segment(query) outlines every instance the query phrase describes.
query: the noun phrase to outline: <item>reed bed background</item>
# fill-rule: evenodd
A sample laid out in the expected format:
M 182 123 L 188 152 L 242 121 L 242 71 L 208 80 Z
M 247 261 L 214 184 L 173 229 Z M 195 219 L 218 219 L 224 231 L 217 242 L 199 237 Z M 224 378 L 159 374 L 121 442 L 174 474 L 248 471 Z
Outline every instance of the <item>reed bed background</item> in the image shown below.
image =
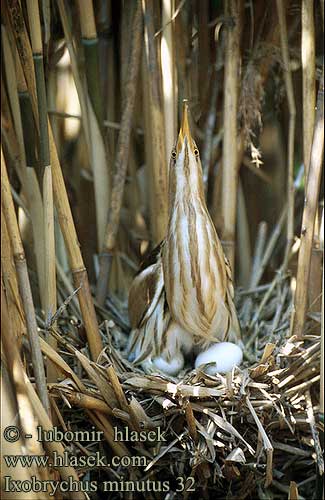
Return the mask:
M 323 447 L 324 413 L 323 384 L 324 331 L 323 326 L 323 213 L 324 85 L 322 44 L 325 1 L 160 0 L 56 0 L 2 0 L 1 222 L 2 380 L 2 426 L 10 425 L 17 414 L 23 433 L 31 434 L 38 424 L 46 430 L 58 425 L 62 430 L 95 428 L 104 432 L 103 443 L 40 442 L 22 437 L 15 445 L 3 442 L 3 453 L 91 455 L 99 448 L 103 456 L 146 456 L 147 467 L 89 468 L 78 467 L 17 469 L 18 478 L 94 480 L 100 486 L 96 493 L 69 492 L 67 498 L 108 498 L 100 490 L 101 481 L 170 481 L 170 492 L 110 492 L 110 498 L 201 498 L 320 499 L 324 472 Z M 228 377 L 213 377 L 187 366 L 177 379 L 157 374 L 147 375 L 122 357 L 129 330 L 127 303 L 129 286 L 141 262 L 165 236 L 168 208 L 168 159 L 177 134 L 183 98 L 189 99 L 193 133 L 201 154 L 207 205 L 233 269 L 245 362 Z M 167 443 L 126 443 L 113 441 L 113 428 L 127 425 L 134 430 L 162 428 L 166 431 Z M 176 476 L 195 478 L 195 491 L 176 492 Z M 51 498 L 48 491 L 30 498 Z

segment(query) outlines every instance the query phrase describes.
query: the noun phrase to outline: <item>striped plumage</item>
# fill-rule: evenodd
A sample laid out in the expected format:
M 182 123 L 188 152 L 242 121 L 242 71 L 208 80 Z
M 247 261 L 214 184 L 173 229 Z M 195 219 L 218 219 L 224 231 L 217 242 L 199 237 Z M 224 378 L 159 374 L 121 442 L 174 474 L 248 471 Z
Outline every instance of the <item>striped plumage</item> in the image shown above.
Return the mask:
M 233 289 L 229 264 L 224 255 L 221 244 L 206 206 L 203 185 L 201 164 L 197 147 L 191 135 L 188 120 L 188 105 L 184 102 L 182 124 L 176 144 L 171 156 L 169 172 L 169 218 L 166 238 L 153 254 L 149 263 L 136 276 L 129 292 L 129 313 L 132 330 L 129 343 L 129 357 L 137 363 L 141 363 L 146 371 L 157 368 L 176 374 L 183 364 L 183 354 L 196 347 L 200 349 L 205 348 L 213 341 L 236 340 L 240 337 L 240 329 L 233 301 Z

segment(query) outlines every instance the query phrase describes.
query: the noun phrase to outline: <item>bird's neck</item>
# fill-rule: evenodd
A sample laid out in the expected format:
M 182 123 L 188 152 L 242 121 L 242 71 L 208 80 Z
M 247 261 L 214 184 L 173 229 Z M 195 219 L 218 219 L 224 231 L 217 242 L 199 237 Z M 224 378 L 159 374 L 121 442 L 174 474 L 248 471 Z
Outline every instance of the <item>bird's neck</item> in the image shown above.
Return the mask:
M 190 163 L 187 167 L 183 165 L 175 165 L 174 169 L 170 171 L 169 180 L 169 211 L 171 215 L 175 208 L 181 204 L 190 204 L 195 205 L 199 204 L 203 209 L 207 210 L 205 199 L 201 165 L 196 164 L 192 165 Z

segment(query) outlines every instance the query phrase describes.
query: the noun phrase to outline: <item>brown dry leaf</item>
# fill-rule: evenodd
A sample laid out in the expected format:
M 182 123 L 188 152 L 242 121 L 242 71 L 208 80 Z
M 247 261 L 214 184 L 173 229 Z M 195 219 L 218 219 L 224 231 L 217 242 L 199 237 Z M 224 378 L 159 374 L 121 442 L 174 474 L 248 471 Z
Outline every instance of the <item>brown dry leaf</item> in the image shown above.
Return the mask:
M 269 365 L 267 364 L 260 364 L 255 367 L 249 370 L 250 376 L 253 379 L 259 378 L 267 373 L 269 369 Z
M 288 498 L 288 500 L 298 500 L 299 498 L 298 488 L 296 483 L 293 481 L 291 481 L 290 484 Z
M 266 362 L 273 352 L 276 346 L 275 344 L 271 343 L 267 343 L 264 349 L 264 351 L 261 359 L 260 362 L 262 364 Z
M 204 398 L 213 397 L 218 397 L 225 394 L 225 390 L 218 390 L 210 388 L 198 386 L 194 386 L 183 384 L 176 384 L 169 382 L 161 380 L 148 377 L 133 377 L 129 379 L 123 384 L 137 388 L 146 389 L 155 391 L 156 390 L 168 393 L 176 396 Z
M 54 363 L 65 376 L 72 379 L 80 390 L 82 392 L 86 391 L 86 387 L 84 385 L 74 372 L 70 367 L 56 351 L 41 337 L 39 337 L 41 349 L 44 354 Z
M 91 379 L 97 386 L 104 399 L 110 408 L 119 407 L 119 405 L 117 401 L 113 390 L 109 384 L 108 381 L 103 378 L 93 367 L 91 362 L 83 354 L 76 350 L 76 356 L 85 370 L 88 374 Z
M 136 417 L 138 422 L 139 422 L 143 423 L 144 427 L 144 429 L 155 429 L 157 426 L 153 421 L 146 413 L 136 398 L 132 397 L 129 403 L 129 406 L 131 410 Z

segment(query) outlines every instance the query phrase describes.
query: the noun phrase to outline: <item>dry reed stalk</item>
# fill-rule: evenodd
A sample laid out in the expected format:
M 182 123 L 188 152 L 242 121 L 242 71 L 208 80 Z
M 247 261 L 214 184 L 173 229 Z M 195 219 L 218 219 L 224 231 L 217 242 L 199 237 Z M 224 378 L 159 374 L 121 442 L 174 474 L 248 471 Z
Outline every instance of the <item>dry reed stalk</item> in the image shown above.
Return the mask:
M 324 420 L 324 388 L 325 390 L 324 383 L 324 363 L 325 365 L 324 345 L 325 341 L 324 340 L 325 336 L 324 325 L 324 273 L 323 271 L 323 276 L 322 297 L 321 320 L 321 348 L 320 371 L 320 398 L 319 411 L 320 415 Z
M 107 413 L 109 415 L 114 415 L 113 411 L 105 402 L 98 399 L 94 397 L 84 394 L 80 392 L 72 392 L 70 393 L 64 393 L 64 395 L 72 405 L 75 405 L 81 408 L 98 411 L 103 413 Z
M 150 204 L 148 210 L 150 218 L 150 237 L 154 236 L 152 232 L 155 224 L 154 193 L 154 185 L 152 172 L 153 158 L 153 145 L 150 137 L 151 133 L 150 105 L 149 100 L 144 98 L 144 97 L 149 95 L 149 86 L 148 75 L 145 52 L 142 52 L 141 72 L 141 76 L 143 104 L 143 118 L 144 140 L 145 164 L 145 176 L 142 180 L 142 185 L 145 192 L 145 197 L 147 200 L 146 205 Z
M 211 159 L 212 148 L 213 140 L 213 133 L 215 125 L 216 117 L 216 110 L 218 91 L 217 79 L 216 70 L 214 70 L 214 80 L 212 86 L 211 96 L 210 101 L 210 105 L 205 125 L 204 136 L 204 141 L 202 151 L 202 161 L 203 179 L 205 190 L 207 196 L 208 186 L 209 170 Z
M 71 67 L 81 109 L 81 117 L 84 130 L 94 178 L 94 183 L 97 231 L 97 242 L 98 250 L 101 250 L 103 243 L 110 197 L 110 179 L 106 152 L 102 134 L 90 99 L 87 93 L 85 93 L 82 83 L 82 79 L 79 71 L 75 52 L 72 39 L 71 28 L 69 24 L 67 9 L 67 4 L 62 0 L 58 0 L 58 6 L 71 63 Z
M 316 424 L 314 413 L 312 400 L 311 399 L 310 390 L 308 389 L 305 394 L 306 407 L 309 426 L 310 426 L 311 432 L 313 438 L 318 468 L 318 472 L 320 476 L 324 475 L 325 468 L 324 463 L 323 453 L 318 430 Z
M 2 9 L 4 12 L 4 19 L 8 18 L 8 26 L 10 23 L 16 42 L 16 43 L 24 72 L 30 95 L 33 99 L 33 106 L 37 115 L 34 122 L 38 124 L 38 112 L 36 104 L 36 98 L 35 91 L 31 93 L 31 89 L 36 88 L 34 65 L 30 47 L 29 40 L 19 0 L 7 0 L 6 3 L 7 9 Z
M 130 415 L 130 424 L 133 429 L 139 432 L 141 429 L 140 425 L 138 421 L 137 416 L 132 407 L 128 403 L 123 389 L 118 378 L 115 370 L 113 365 L 107 366 L 107 374 L 110 381 L 116 397 L 119 403 L 121 410 L 125 411 L 126 413 Z
M 16 71 L 12 53 L 9 44 L 8 35 L 5 26 L 2 26 L 2 37 L 5 65 L 5 69 L 7 80 L 8 95 L 12 112 L 14 127 L 19 148 L 17 152 L 21 169 L 20 172 L 23 191 L 27 198 L 27 205 L 31 218 L 37 273 L 40 291 L 41 303 L 45 311 L 44 296 L 45 298 L 44 275 L 43 269 L 44 267 L 43 204 L 36 173 L 33 167 L 35 163 L 34 159 L 33 148 L 35 144 L 34 124 L 32 115 L 28 116 L 31 111 L 29 99 L 22 70 L 19 63 L 19 59 L 16 55 Z
M 197 2 L 196 5 L 197 10 L 198 26 L 198 81 L 197 81 L 199 93 L 199 100 L 201 112 L 205 109 L 207 97 L 208 86 L 209 82 L 210 58 L 209 35 L 208 24 L 209 6 L 208 2 Z
M 138 177 L 137 176 L 137 172 L 136 153 L 134 141 L 131 135 L 130 149 L 128 169 L 129 175 L 132 180 L 129 187 L 128 203 L 128 207 L 130 211 L 130 215 L 132 218 L 132 227 L 135 228 L 139 226 L 139 218 L 143 219 L 140 211 L 141 201 L 141 196 Z
M 115 39 L 113 35 L 112 6 L 112 0 L 108 0 L 104 2 L 101 2 L 96 11 L 96 17 L 98 24 L 97 34 L 99 39 L 99 53 L 100 75 L 102 90 L 102 101 L 104 104 L 104 114 L 108 121 L 115 122 L 116 106 L 117 102 L 116 95 L 116 86 L 115 49 Z M 107 138 L 111 158 L 115 158 L 115 131 L 108 127 L 104 134 Z
M 258 227 L 257 235 L 255 245 L 253 261 L 249 288 L 252 289 L 256 287 L 258 283 L 259 270 L 263 256 L 263 252 L 265 248 L 267 229 L 267 225 L 265 221 L 262 221 Z
M 28 397 L 38 418 L 41 427 L 43 431 L 53 431 L 52 423 L 44 410 L 36 393 L 26 374 L 22 368 L 21 373 L 27 388 Z M 61 442 L 52 441 L 48 441 L 45 445 L 48 455 L 50 456 L 54 453 L 59 456 L 64 460 L 66 456 L 64 454 L 65 450 Z M 79 478 L 77 473 L 74 468 L 69 465 L 60 468 L 59 472 L 62 480 L 70 482 L 72 477 L 74 482 L 79 482 Z M 70 498 L 73 500 L 86 500 L 85 494 L 81 491 L 69 491 Z
M 302 11 L 301 9 L 302 23 L 301 54 L 302 66 L 302 79 L 303 95 L 302 99 L 303 113 L 303 155 L 305 171 L 305 179 L 307 179 L 309 166 L 313 135 L 315 119 L 316 89 L 315 72 L 315 38 L 314 15 L 314 2 L 311 0 L 302 0 Z
M 100 256 L 100 268 L 97 286 L 96 298 L 100 306 L 103 305 L 105 300 L 109 277 L 112 255 L 115 249 L 120 219 L 120 213 L 122 204 L 129 152 L 132 121 L 134 111 L 136 95 L 138 74 L 141 57 L 142 39 L 142 19 L 141 4 L 139 0 L 133 22 L 132 34 L 131 38 L 132 42 L 129 67 L 128 71 L 126 87 L 125 107 L 123 111 L 120 130 L 119 134 L 115 164 L 115 172 L 110 207 L 105 234 L 104 242 Z
M 264 252 L 263 258 L 262 258 L 255 276 L 254 286 L 257 286 L 261 279 L 268 263 L 274 251 L 277 242 L 281 234 L 282 228 L 285 220 L 287 216 L 287 205 L 283 209 L 278 221 L 274 228 L 266 245 Z
M 154 4 L 153 0 L 142 0 L 142 4 L 145 28 L 144 32 L 145 46 L 145 57 L 147 73 L 148 90 L 148 94 L 143 97 L 148 99 L 148 104 L 150 119 L 150 130 L 152 153 L 152 162 L 150 171 L 152 184 L 151 186 L 153 203 L 151 207 L 151 219 L 154 223 L 151 228 L 154 244 L 160 243 L 166 234 L 168 212 L 167 179 L 168 178 L 164 131 L 164 120 L 161 101 L 160 90 L 161 78 L 157 58 L 157 54 L 156 39 L 154 35 Z
M 277 0 L 277 11 L 279 20 L 280 30 L 281 49 L 283 64 L 284 77 L 288 104 L 289 112 L 288 146 L 288 161 L 287 192 L 287 201 L 288 205 L 287 212 L 287 243 L 284 258 L 283 269 L 287 266 L 290 253 L 293 242 L 294 232 L 294 206 L 295 198 L 294 175 L 294 144 L 295 136 L 296 114 L 296 110 L 293 85 L 290 64 L 288 40 L 286 20 L 285 5 L 281 0 Z
M 121 17 L 121 38 L 120 57 L 119 61 L 120 65 L 119 74 L 120 97 L 121 103 L 121 109 L 123 109 L 125 105 L 126 94 L 125 87 L 127 80 L 131 42 L 132 24 L 137 4 L 132 0 L 126 0 L 125 4 L 126 8 L 122 10 Z
M 251 263 L 252 259 L 251 254 L 251 249 L 249 225 L 244 192 L 242 184 L 239 176 L 238 181 L 238 188 L 237 219 L 238 245 L 240 249 L 238 256 L 238 283 L 245 288 L 249 286 L 251 271 Z
M 71 296 L 74 294 L 74 288 L 71 282 L 64 269 L 61 265 L 58 259 L 56 261 L 56 268 L 59 281 L 60 280 L 61 280 L 68 295 Z M 71 306 L 72 305 L 76 315 L 78 318 L 80 315 L 80 310 L 78 304 L 77 298 L 73 295 L 72 302 Z
M 126 456 L 130 456 L 131 454 L 123 442 L 119 442 L 114 440 L 114 431 L 113 427 L 111 423 L 108 419 L 106 415 L 98 411 L 86 411 L 90 418 L 94 423 L 98 429 L 102 431 L 106 440 L 111 448 L 114 454 L 120 457 Z
M 296 482 L 292 481 L 290 481 L 288 497 L 288 500 L 299 500 L 299 495 L 298 488 Z
M 20 292 L 24 309 L 28 334 L 31 350 L 32 362 L 36 383 L 37 389 L 46 412 L 49 413 L 50 409 L 43 360 L 41 352 L 35 313 L 24 250 L 22 244 L 10 189 L 10 186 L 4 157 L 1 147 L 1 184 L 2 206 L 11 243 L 15 262 Z
M 61 84 L 65 81 L 63 75 L 63 82 L 61 70 L 57 71 L 55 69 L 49 72 L 47 80 L 47 89 L 48 111 L 52 130 L 58 151 L 62 151 L 63 139 L 70 127 L 66 128 L 65 123 L 63 123 L 50 114 L 49 109 L 56 109 L 58 102 L 58 106 L 64 106 L 68 105 L 68 102 L 61 98 L 63 92 L 63 88 L 68 88 Z M 56 213 L 54 213 L 54 230 L 55 238 L 56 260 L 59 261 L 64 269 L 65 273 L 69 272 L 68 258 L 62 233 Z M 65 76 L 67 76 L 67 70 L 64 70 Z
M 24 439 L 24 446 L 29 454 L 34 455 L 43 455 L 44 451 L 40 443 L 36 438 L 37 434 L 36 428 L 38 424 L 37 417 L 34 413 L 32 406 L 29 400 L 21 372 L 20 373 L 21 363 L 21 359 L 19 353 L 19 346 L 15 335 L 14 324 L 11 320 L 8 300 L 8 296 L 3 288 L 3 284 L 1 284 L 1 300 L 2 312 L 1 316 L 2 342 L 2 360 L 7 367 L 11 379 L 15 388 L 15 397 L 17 404 L 17 409 L 19 416 L 19 420 L 24 434 L 32 434 L 32 438 Z M 48 470 L 40 467 L 39 472 L 44 480 L 48 475 Z M 21 454 L 22 449 L 19 450 Z
M 14 259 L 8 231 L 2 208 L 1 209 L 1 267 L 2 277 L 6 293 L 8 305 L 8 311 L 13 332 L 18 341 L 19 346 L 21 345 L 22 335 L 26 333 L 25 318 L 23 307 L 19 293 L 19 290 L 16 271 L 14 263 Z
M 75 228 L 68 199 L 63 177 L 52 133 L 50 128 L 50 144 L 55 202 L 61 229 L 68 254 L 75 289 L 81 287 L 78 293 L 79 304 L 87 335 L 91 357 L 96 360 L 102 349 L 102 342 L 99 331 L 92 297 L 88 279 L 87 270 L 85 269 Z
M 45 308 L 44 312 L 46 321 L 50 319 L 54 314 L 57 308 L 56 283 L 55 252 L 54 221 L 54 211 L 52 177 L 52 171 L 50 161 L 50 157 L 48 127 L 47 104 L 44 70 L 43 53 L 39 7 L 38 0 L 30 0 L 27 4 L 27 9 L 30 28 L 31 43 L 35 70 L 36 89 L 38 109 L 39 125 L 39 138 L 40 142 L 39 157 L 42 173 L 43 215 L 43 225 L 44 265 L 43 269 L 44 273 L 45 295 L 44 300 Z M 47 375 L 49 383 L 57 380 L 57 374 L 54 366 L 50 362 L 47 367 Z M 51 336 L 49 340 L 53 348 L 56 349 L 56 341 Z
M 271 484 L 273 477 L 273 466 L 272 468 L 273 460 L 273 447 L 271 442 L 267 435 L 265 430 L 254 408 L 253 407 L 251 402 L 247 396 L 246 401 L 247 406 L 250 411 L 258 429 L 260 435 L 262 439 L 264 448 L 266 452 L 267 462 L 266 467 L 266 471 L 265 486 L 269 486 Z
M 59 221 L 67 250 L 75 288 L 81 287 L 78 293 L 79 303 L 87 335 L 91 355 L 93 359 L 97 359 L 102 349 L 102 343 L 99 331 L 92 297 L 89 284 L 87 272 L 84 265 L 68 199 L 57 151 L 50 124 L 49 126 L 49 133 L 50 149 L 52 170 L 55 205 L 57 210 Z M 37 113 L 35 83 L 34 76 L 30 74 L 30 67 L 32 64 L 32 54 L 21 9 L 19 3 L 17 6 L 17 0 L 8 0 L 9 7 L 8 11 L 16 42 L 19 55 L 31 101 L 33 113 L 36 121 Z
M 162 92 L 163 97 L 164 113 L 165 139 L 165 149 L 167 156 L 171 153 L 175 140 L 177 132 L 177 105 L 176 107 L 177 99 L 176 95 L 177 91 L 176 80 L 175 61 L 174 32 L 174 24 L 171 20 L 175 9 L 174 0 L 163 0 L 162 5 L 162 24 L 161 47 L 161 58 Z
M 303 161 L 305 169 L 305 181 L 307 181 L 314 127 L 315 117 L 316 89 L 315 70 L 316 70 L 315 49 L 314 3 L 310 0 L 302 0 L 302 28 L 301 49 L 302 71 L 302 86 L 303 94 L 302 98 L 303 112 Z M 322 265 L 323 256 L 318 247 L 317 235 L 315 235 L 311 259 L 311 263 L 310 276 L 308 288 L 309 302 L 311 311 L 319 312 L 321 308 L 321 302 L 320 300 L 322 288 L 322 282 L 319 270 Z
M 224 94 L 224 115 L 223 119 L 224 127 L 223 147 L 222 186 L 222 208 L 223 224 L 222 237 L 224 248 L 234 275 L 235 255 L 235 236 L 238 176 L 238 140 L 237 123 L 239 83 L 240 68 L 241 64 L 240 49 L 240 41 L 242 26 L 241 12 L 242 8 L 242 4 L 241 0 L 227 0 L 225 3 L 225 16 L 232 19 L 227 27 L 225 46 Z
M 297 282 L 294 301 L 293 322 L 293 333 L 299 337 L 303 336 L 307 306 L 309 274 L 316 213 L 321 179 L 324 144 L 324 69 L 321 80 L 317 98 L 317 107 L 309 170 L 305 192 L 305 204 L 303 214 L 301 229 L 301 242 L 299 251 L 297 277 Z
M 197 430 L 196 423 L 193 411 L 192 406 L 189 400 L 187 400 L 185 404 L 185 415 L 189 430 L 190 435 L 195 443 L 199 442 L 198 441 L 198 435 Z
M 4 439 L 2 443 L 1 452 L 1 477 L 2 481 L 1 494 L 1 498 L 14 499 L 22 498 L 22 495 L 11 493 L 4 494 L 4 491 L 10 491 L 15 481 L 21 481 L 23 485 L 26 482 L 31 482 L 33 475 L 38 481 L 43 481 L 50 478 L 47 474 L 47 469 L 43 468 L 38 468 L 33 463 L 28 467 L 24 466 L 18 461 L 14 468 L 7 465 L 3 457 L 7 455 L 16 456 L 20 456 L 24 450 L 27 454 L 30 450 L 25 448 L 27 439 L 26 441 L 21 435 L 17 441 L 11 443 Z M 17 425 L 17 416 L 18 410 L 16 402 L 16 394 L 15 387 L 10 379 L 9 368 L 8 369 L 3 355 L 2 361 L 1 380 L 1 395 L 2 411 L 1 424 L 3 429 L 13 425 L 13 423 Z M 47 492 L 41 492 L 31 491 L 29 495 L 29 500 L 49 500 L 49 496 Z M 31 426 L 25 430 L 29 433 L 31 429 Z M 8 485 L 6 478 L 11 477 Z
M 189 32 L 185 28 L 181 16 L 179 16 L 174 20 L 175 34 L 175 52 L 177 55 L 175 63 L 176 64 L 177 82 L 178 86 L 179 104 L 178 110 L 181 111 L 181 104 L 183 99 L 191 97 L 190 90 L 189 79 L 187 73 L 187 64 L 189 48 L 190 44 Z M 176 8 L 175 14 L 178 10 Z
M 94 13 L 93 0 L 78 0 L 82 39 L 81 39 L 84 50 L 85 58 L 85 65 L 87 84 L 90 99 L 100 128 L 103 128 L 103 108 L 101 100 L 99 65 L 98 40 Z
M 19 100 L 20 114 L 17 118 L 17 125 L 15 125 L 18 140 L 21 147 L 21 152 L 24 164 L 23 166 L 24 176 L 23 190 L 26 190 L 26 194 L 28 201 L 28 208 L 31 216 L 34 246 L 41 299 L 43 310 L 45 310 L 45 289 L 44 264 L 45 260 L 44 253 L 44 248 L 43 203 L 40 189 L 35 169 L 36 163 L 35 155 L 33 150 L 36 140 L 36 135 L 33 120 L 33 116 L 31 104 L 19 58 L 16 52 L 16 64 L 17 86 L 18 96 Z
M 90 124 L 88 119 L 87 98 L 85 91 L 83 87 L 82 78 L 79 71 L 77 59 L 73 43 L 72 34 L 67 11 L 67 4 L 61 0 L 57 0 L 58 8 L 65 39 L 66 46 L 69 53 L 72 74 L 77 93 L 81 111 L 81 120 L 89 155 L 91 146 L 90 141 L 90 129 L 89 131 Z
M 321 417 L 324 419 L 324 367 L 325 363 L 324 348 L 324 340 L 325 336 L 324 325 L 324 270 L 323 268 L 322 279 L 322 283 L 321 306 L 321 348 L 320 371 L 320 407 L 319 412 Z M 321 220 L 319 237 L 320 241 L 320 250 L 324 253 L 324 200 L 323 204 Z

